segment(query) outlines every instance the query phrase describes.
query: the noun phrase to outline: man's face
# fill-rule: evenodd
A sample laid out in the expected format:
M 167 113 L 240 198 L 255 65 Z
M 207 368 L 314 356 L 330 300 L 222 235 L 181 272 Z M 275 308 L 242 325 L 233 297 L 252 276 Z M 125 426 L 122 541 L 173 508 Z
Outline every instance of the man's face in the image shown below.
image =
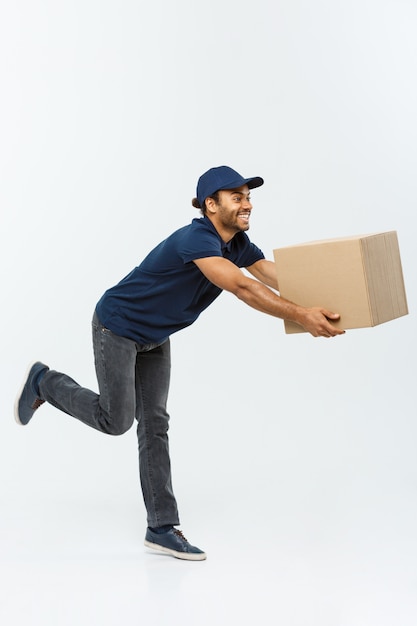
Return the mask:
M 219 193 L 219 202 L 217 205 L 217 215 L 222 227 L 235 233 L 248 230 L 250 217 L 252 206 L 250 199 L 250 191 L 247 184 L 234 190 L 221 190 Z

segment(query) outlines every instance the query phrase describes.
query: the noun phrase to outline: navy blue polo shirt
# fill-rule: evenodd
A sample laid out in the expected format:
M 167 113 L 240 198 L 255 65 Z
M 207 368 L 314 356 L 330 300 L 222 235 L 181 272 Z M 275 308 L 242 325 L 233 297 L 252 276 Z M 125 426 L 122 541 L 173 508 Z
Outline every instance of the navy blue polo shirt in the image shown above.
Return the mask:
M 216 256 L 225 257 L 239 267 L 247 267 L 264 257 L 262 251 L 252 243 L 244 232 L 237 233 L 229 243 L 224 243 L 212 223 L 207 217 L 193 219 L 191 223 L 177 230 L 150 252 L 139 266 L 134 269 L 116 285 L 105 292 L 96 307 L 97 315 L 103 325 L 115 334 L 132 339 L 140 344 L 159 343 L 164 341 L 172 334 L 193 323 L 198 317 L 219 295 L 222 291 L 205 277 L 193 261 L 197 259 Z

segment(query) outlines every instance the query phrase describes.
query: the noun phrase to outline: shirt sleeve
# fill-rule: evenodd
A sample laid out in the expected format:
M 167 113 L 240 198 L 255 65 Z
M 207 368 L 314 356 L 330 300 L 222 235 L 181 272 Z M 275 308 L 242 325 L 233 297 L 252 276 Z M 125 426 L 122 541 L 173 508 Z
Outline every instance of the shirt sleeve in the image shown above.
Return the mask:
M 200 258 L 204 258 L 214 256 L 222 256 L 221 243 L 218 236 L 215 233 L 205 229 L 195 228 L 186 232 L 181 243 L 179 254 L 184 263 L 190 262 Z

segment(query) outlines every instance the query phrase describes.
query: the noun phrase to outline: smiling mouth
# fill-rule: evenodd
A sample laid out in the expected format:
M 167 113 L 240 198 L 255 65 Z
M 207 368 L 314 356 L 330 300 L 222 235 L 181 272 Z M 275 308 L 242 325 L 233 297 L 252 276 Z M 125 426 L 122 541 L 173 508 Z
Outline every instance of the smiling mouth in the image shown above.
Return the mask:
M 239 218 L 246 222 L 249 222 L 250 214 L 250 212 L 243 212 L 238 214 L 238 218 Z

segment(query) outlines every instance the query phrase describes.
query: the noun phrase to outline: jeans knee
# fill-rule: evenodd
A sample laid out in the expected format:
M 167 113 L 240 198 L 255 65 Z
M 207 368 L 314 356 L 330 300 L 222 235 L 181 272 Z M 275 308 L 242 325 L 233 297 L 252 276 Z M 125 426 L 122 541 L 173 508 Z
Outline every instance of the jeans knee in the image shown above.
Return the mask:
M 129 420 L 121 421 L 116 421 L 107 425 L 107 433 L 113 436 L 119 436 L 125 434 L 131 427 L 133 423 L 133 419 Z

